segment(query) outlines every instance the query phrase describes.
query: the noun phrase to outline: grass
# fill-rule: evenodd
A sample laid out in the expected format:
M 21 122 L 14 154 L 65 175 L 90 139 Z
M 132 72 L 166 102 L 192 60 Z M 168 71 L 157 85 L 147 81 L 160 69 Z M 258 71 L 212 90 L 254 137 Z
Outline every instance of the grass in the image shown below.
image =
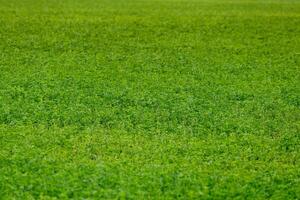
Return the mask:
M 8 1 L 0 0 L 0 199 L 209 199 L 300 199 L 300 2 L 295 0 L 239 0 L 112 0 L 67 0 L 63 1 L 49 0 L 14 0 Z

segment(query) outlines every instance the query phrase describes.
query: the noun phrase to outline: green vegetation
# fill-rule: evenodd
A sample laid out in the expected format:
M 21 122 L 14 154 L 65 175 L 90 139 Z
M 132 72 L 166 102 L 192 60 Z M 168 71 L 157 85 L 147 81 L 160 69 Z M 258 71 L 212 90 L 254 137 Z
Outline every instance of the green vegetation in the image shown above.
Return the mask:
M 227 199 L 300 199 L 300 0 L 125 0 L 0 0 L 0 199 Z

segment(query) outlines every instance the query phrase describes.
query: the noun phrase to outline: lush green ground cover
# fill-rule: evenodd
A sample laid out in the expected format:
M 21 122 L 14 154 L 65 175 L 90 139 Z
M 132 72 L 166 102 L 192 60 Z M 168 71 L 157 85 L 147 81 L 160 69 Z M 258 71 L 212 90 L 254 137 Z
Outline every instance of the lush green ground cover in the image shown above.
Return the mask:
M 229 0 L 198 1 L 194 0 L 72 0 L 66 1 L 0 0 L 0 199 L 89 199 L 110 198 L 157 199 L 189 198 L 218 199 L 230 198 L 247 199 L 300 199 L 300 23 L 300 1 L 294 0 Z

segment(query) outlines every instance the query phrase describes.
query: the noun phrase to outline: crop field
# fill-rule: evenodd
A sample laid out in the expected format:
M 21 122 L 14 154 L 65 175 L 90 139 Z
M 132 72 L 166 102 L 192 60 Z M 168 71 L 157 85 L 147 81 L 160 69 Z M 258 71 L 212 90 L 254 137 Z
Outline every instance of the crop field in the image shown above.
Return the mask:
M 300 0 L 38 0 L 0 0 L 0 199 L 232 199 L 300 199 Z

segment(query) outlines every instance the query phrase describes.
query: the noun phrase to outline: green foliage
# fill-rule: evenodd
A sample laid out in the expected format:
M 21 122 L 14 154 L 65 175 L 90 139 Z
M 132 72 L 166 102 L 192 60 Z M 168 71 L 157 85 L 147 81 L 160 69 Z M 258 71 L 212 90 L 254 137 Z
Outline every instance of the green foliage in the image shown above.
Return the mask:
M 145 0 L 43 0 L 39 1 L 27 0 L 0 0 L 0 199 L 199 199 L 267 199 L 300 199 L 300 30 L 300 2 L 295 0 L 243 0 L 159 0 L 155 1 Z

